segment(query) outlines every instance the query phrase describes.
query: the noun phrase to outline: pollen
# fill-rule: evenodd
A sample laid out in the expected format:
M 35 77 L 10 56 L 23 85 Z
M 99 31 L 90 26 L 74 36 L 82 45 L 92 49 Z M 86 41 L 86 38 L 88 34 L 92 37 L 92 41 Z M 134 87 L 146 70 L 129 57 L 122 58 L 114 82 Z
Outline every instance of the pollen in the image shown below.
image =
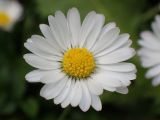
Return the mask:
M 95 61 L 92 53 L 90 52 L 85 48 L 74 48 L 70 49 L 64 53 L 64 56 L 62 62 L 62 68 L 65 73 L 71 77 L 75 78 L 76 79 L 86 78 L 90 76 L 94 71 L 95 67 Z
M 1 12 L 0 10 L 0 26 L 7 26 L 10 22 L 11 20 L 9 16 L 4 12 Z

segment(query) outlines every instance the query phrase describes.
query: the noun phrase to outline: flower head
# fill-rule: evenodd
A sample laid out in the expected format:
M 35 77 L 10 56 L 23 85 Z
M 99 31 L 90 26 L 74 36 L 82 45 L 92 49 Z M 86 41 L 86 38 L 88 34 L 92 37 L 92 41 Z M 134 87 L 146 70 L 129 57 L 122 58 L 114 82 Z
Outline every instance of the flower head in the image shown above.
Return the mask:
M 37 69 L 31 72 L 26 75 L 26 80 L 30 82 L 41 82 L 45 84 L 41 90 L 40 93 L 41 96 L 47 99 L 54 99 L 54 104 L 60 104 L 63 108 L 68 106 L 70 104 L 74 107 L 79 105 L 79 106 L 83 111 L 87 111 L 91 106 L 98 111 L 102 109 L 101 101 L 99 97 L 103 92 L 103 90 L 107 90 L 113 92 L 117 92 L 125 94 L 128 92 L 127 86 L 129 86 L 131 82 L 130 81 L 135 79 L 136 77 L 135 73 L 136 69 L 134 65 L 130 63 L 124 62 L 132 57 L 135 53 L 134 49 L 130 48 L 131 42 L 128 34 L 121 34 L 119 29 L 115 23 L 109 23 L 104 26 L 105 19 L 104 15 L 97 13 L 93 11 L 87 14 L 87 15 L 81 25 L 80 14 L 76 8 L 73 8 L 68 11 L 67 18 L 61 11 L 57 11 L 54 16 L 51 15 L 48 17 L 49 25 L 41 24 L 40 27 L 42 34 L 43 32 L 44 37 L 38 35 L 34 35 L 29 38 L 25 44 L 25 47 L 33 53 L 23 55 L 26 62 Z
M 20 19 L 22 12 L 22 7 L 17 1 L 11 0 L 0 0 L 0 28 L 6 30 L 11 30 L 14 24 Z
M 146 77 L 149 78 L 153 78 L 152 84 L 155 86 L 160 84 L 160 17 L 158 14 L 155 18 L 155 20 L 152 24 L 151 26 L 153 31 L 154 32 L 148 31 L 143 31 L 141 34 L 141 39 L 138 41 L 141 46 L 141 48 L 138 52 L 139 55 L 141 60 L 142 66 L 146 68 L 149 68 L 148 72 L 146 73 Z

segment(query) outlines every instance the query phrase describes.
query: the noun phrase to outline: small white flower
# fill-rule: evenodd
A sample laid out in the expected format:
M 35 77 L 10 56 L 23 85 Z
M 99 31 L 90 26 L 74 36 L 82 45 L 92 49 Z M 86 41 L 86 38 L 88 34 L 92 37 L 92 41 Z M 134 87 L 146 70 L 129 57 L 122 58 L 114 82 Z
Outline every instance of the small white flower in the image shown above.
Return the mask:
M 103 92 L 103 89 L 113 92 L 115 91 L 124 94 L 128 93 L 128 89 L 127 86 L 129 86 L 131 82 L 130 81 L 135 79 L 136 77 L 135 73 L 136 69 L 134 65 L 123 61 L 127 60 L 132 57 L 135 53 L 134 49 L 130 48 L 131 42 L 128 34 L 120 34 L 120 31 L 118 27 L 116 27 L 115 23 L 110 23 L 104 26 L 105 19 L 104 15 L 97 13 L 93 11 L 87 14 L 81 26 L 80 16 L 78 10 L 75 8 L 73 8 L 68 11 L 66 18 L 61 11 L 57 11 L 54 16 L 51 15 L 48 17 L 49 25 L 41 24 L 40 27 L 42 34 L 43 32 L 44 37 L 38 35 L 34 35 L 23 45 L 34 54 L 25 54 L 24 58 L 26 62 L 37 69 L 31 72 L 26 75 L 26 80 L 30 82 L 41 82 L 45 84 L 40 93 L 41 96 L 47 99 L 54 99 L 54 104 L 61 104 L 62 108 L 66 107 L 70 104 L 74 107 L 79 105 L 79 106 L 83 111 L 87 111 L 91 106 L 98 111 L 102 109 L 101 101 L 99 97 Z
M 142 47 L 138 52 L 139 55 L 141 60 L 142 66 L 146 68 L 150 68 L 146 74 L 146 77 L 149 78 L 153 78 L 152 84 L 155 86 L 160 84 L 160 17 L 158 14 L 155 18 L 155 21 L 151 24 L 153 25 L 151 25 L 153 32 L 149 31 L 145 31 L 141 33 L 141 39 L 138 41 L 139 43 Z
M 22 14 L 22 7 L 17 1 L 11 0 L 0 0 L 0 29 L 8 30 L 8 31 L 12 29 L 13 25 L 19 20 Z

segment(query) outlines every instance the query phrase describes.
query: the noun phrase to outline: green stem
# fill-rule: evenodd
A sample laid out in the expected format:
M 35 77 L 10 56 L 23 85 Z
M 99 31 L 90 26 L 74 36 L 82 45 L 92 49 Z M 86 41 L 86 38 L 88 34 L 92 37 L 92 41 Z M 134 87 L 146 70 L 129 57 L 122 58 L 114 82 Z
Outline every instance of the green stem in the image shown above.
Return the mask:
M 145 13 L 142 15 L 141 19 L 141 23 L 146 21 L 152 18 L 159 12 L 160 12 L 160 4 L 157 5 L 150 9 Z
M 65 109 L 64 110 L 58 119 L 59 120 L 65 120 L 66 116 L 67 116 L 71 109 L 71 107 L 69 107 Z

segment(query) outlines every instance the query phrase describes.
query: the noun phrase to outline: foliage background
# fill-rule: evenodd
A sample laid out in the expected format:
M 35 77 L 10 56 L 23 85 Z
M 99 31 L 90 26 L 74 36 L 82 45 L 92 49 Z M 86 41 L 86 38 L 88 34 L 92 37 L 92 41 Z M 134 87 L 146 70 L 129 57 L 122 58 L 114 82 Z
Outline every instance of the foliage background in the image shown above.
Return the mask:
M 138 50 L 137 41 L 140 31 L 147 29 L 150 29 L 150 24 L 156 14 L 160 13 L 160 9 L 158 7 L 159 0 L 23 0 L 18 1 L 23 5 L 24 9 L 23 19 L 16 24 L 12 32 L 6 32 L 0 29 L 0 120 L 56 120 L 60 119 L 69 120 L 118 120 L 116 119 L 125 120 L 160 120 L 160 87 L 151 87 L 151 81 L 144 78 L 144 74 L 146 70 L 140 66 L 138 57 L 136 55 L 131 61 L 136 64 L 138 71 L 138 77 L 132 84 L 129 88 L 130 92 L 126 95 L 122 95 L 117 93 L 111 93 L 106 91 L 101 97 L 103 102 L 103 111 L 97 112 L 92 109 L 85 113 L 84 113 L 78 108 L 71 108 L 63 109 L 58 105 L 53 104 L 52 100 L 48 101 L 39 96 L 39 91 L 43 84 L 33 84 L 26 82 L 24 78 L 25 74 L 33 69 L 23 61 L 22 55 L 28 52 L 24 47 L 23 44 L 32 34 L 41 34 L 39 28 L 39 23 L 47 23 L 47 15 L 52 14 L 57 10 L 61 10 L 66 13 L 69 8 L 74 6 L 78 8 L 83 18 L 89 11 L 94 10 L 100 13 L 103 13 L 106 17 L 106 22 L 115 21 L 120 28 L 122 33 L 126 32 L 130 34 L 133 41 L 133 46 Z

